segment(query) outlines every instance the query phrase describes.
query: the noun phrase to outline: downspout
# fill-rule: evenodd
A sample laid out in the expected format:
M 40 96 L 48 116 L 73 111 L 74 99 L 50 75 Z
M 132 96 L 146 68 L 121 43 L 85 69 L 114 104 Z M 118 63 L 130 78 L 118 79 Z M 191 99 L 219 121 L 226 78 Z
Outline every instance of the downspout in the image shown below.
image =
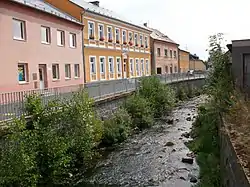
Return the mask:
M 84 47 L 85 49 L 84 42 L 84 26 L 85 28 L 83 16 L 84 15 L 86 11 L 85 10 L 81 12 L 81 19 L 80 17 L 82 24 L 83 22 L 82 35 L 82 48 L 83 62 L 83 68 L 84 76 L 83 79 L 85 85 L 86 82 L 86 69 L 85 62 L 85 58 Z

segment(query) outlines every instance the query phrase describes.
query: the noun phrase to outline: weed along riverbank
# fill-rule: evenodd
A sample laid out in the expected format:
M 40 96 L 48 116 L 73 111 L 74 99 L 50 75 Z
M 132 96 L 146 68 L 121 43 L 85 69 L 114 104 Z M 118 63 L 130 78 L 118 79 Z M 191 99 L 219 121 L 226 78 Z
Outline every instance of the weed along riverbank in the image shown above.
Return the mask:
M 199 170 L 193 155 L 184 144 L 191 138 L 189 132 L 193 122 L 196 118 L 198 104 L 203 102 L 205 97 L 194 97 L 200 94 L 198 90 L 178 87 L 176 91 L 161 83 L 157 76 L 141 79 L 141 86 L 137 93 L 129 97 L 121 107 L 110 117 L 103 121 L 97 115 L 94 106 L 93 100 L 83 91 L 76 92 L 68 101 L 59 101 L 55 100 L 45 105 L 41 102 L 41 98 L 36 95 L 28 97 L 25 106 L 26 112 L 31 118 L 28 122 L 25 118 L 17 119 L 9 125 L 8 133 L 1 137 L 0 156 L 0 186 L 62 186 L 113 185 L 132 186 L 155 185 L 177 185 L 190 186 L 197 181 Z M 195 98 L 188 101 L 184 101 L 191 97 Z M 106 151 L 111 149 L 114 151 Z

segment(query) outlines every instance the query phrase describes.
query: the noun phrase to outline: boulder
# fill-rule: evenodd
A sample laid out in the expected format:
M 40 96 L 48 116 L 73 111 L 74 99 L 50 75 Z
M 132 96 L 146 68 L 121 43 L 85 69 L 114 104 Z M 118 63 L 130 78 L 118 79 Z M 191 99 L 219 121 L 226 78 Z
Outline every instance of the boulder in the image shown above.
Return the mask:
M 189 117 L 185 119 L 188 121 L 191 121 L 192 119 L 193 118 Z
M 164 145 L 169 147 L 171 146 L 174 146 L 174 143 L 172 142 L 168 142 Z
M 182 162 L 185 163 L 189 164 L 193 164 L 194 160 L 193 158 L 182 158 Z
M 190 133 L 186 132 L 184 133 L 180 136 L 187 138 L 191 137 L 190 136 Z

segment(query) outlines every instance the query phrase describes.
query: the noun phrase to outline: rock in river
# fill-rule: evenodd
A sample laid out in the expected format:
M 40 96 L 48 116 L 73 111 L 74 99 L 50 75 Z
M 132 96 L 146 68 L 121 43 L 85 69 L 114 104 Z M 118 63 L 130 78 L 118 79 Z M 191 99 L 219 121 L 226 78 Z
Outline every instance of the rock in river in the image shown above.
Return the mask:
M 171 146 L 174 146 L 174 143 L 172 142 L 168 142 L 164 145 L 169 147 Z
M 191 184 L 192 183 L 197 183 L 198 181 L 196 177 L 197 176 L 195 176 L 191 174 L 189 174 Z
M 182 162 L 184 163 L 193 164 L 194 159 L 192 158 L 182 158 Z
M 191 137 L 190 136 L 190 133 L 186 132 L 184 133 L 180 136 L 187 138 Z
M 185 119 L 188 121 L 191 121 L 192 119 L 193 118 L 189 117 Z

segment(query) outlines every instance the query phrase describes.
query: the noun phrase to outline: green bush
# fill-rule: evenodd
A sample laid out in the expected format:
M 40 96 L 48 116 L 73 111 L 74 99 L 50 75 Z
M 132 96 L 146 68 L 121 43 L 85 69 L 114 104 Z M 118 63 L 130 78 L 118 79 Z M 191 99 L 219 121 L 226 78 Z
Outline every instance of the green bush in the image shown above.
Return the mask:
M 96 116 L 93 110 L 93 101 L 82 91 L 75 94 L 71 100 L 64 102 L 54 101 L 45 106 L 41 105 L 41 99 L 33 96 L 28 98 L 26 107 L 30 115 L 34 114 L 37 118 L 32 118 L 32 121 L 28 122 L 31 128 L 27 128 L 27 124 L 26 120 L 17 120 L 11 128 L 12 133 L 6 136 L 2 143 L 0 157 L 0 185 L 7 186 L 30 186 L 43 185 L 52 186 L 58 184 L 62 185 L 74 183 L 74 180 L 80 180 L 77 176 L 81 171 L 85 171 L 90 164 L 95 152 L 92 150 L 98 145 L 101 140 L 103 132 L 103 124 Z
M 121 142 L 127 139 L 131 132 L 132 121 L 131 117 L 125 109 L 119 109 L 114 115 L 112 118 L 105 121 L 104 122 L 104 127 L 103 144 L 108 145 L 112 145 L 116 143 Z
M 176 92 L 176 98 L 179 100 L 183 101 L 187 99 L 186 89 L 182 86 L 178 86 L 180 87 L 177 87 Z
M 131 126 L 133 127 L 137 127 L 140 129 L 142 129 L 147 128 L 152 126 L 154 121 L 152 108 L 150 107 L 150 103 L 144 98 L 138 95 L 135 95 L 131 97 L 126 101 L 125 106 L 126 109 L 132 118 L 133 125 Z
M 173 90 L 168 86 L 164 84 L 161 83 L 159 79 L 155 76 L 153 76 L 151 77 L 142 79 L 141 84 L 141 86 L 139 92 L 140 96 L 144 97 L 145 99 L 149 101 L 155 117 L 159 117 L 163 115 L 165 113 L 170 111 L 174 105 L 175 101 L 175 94 Z

